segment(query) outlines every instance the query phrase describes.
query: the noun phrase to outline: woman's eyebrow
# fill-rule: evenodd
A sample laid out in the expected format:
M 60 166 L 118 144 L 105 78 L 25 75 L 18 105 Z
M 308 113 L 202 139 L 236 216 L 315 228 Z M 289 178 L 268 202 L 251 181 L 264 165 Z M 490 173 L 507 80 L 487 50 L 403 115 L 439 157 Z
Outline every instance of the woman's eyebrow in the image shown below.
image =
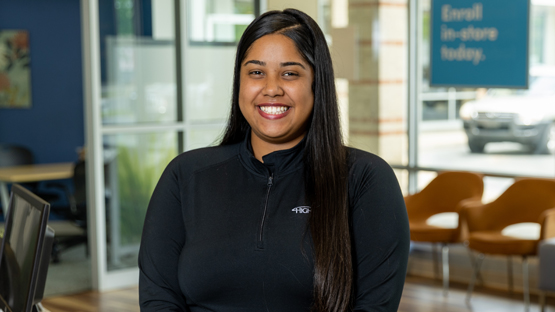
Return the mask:
M 250 60 L 246 62 L 245 62 L 244 66 L 245 66 L 250 63 L 253 64 L 262 66 L 266 66 L 266 63 L 262 61 L 256 60 Z
M 291 66 L 295 66 L 296 65 L 302 67 L 304 69 L 306 69 L 301 63 L 297 62 L 283 62 L 285 63 L 280 63 L 281 67 Z
M 291 62 L 284 62 L 280 63 L 281 68 L 282 67 L 293 66 L 299 66 L 304 69 L 306 69 L 301 63 L 297 62 L 289 61 Z M 253 64 L 262 66 L 266 66 L 266 62 L 258 60 L 250 60 L 246 62 L 245 62 L 244 66 L 246 66 L 248 64 Z

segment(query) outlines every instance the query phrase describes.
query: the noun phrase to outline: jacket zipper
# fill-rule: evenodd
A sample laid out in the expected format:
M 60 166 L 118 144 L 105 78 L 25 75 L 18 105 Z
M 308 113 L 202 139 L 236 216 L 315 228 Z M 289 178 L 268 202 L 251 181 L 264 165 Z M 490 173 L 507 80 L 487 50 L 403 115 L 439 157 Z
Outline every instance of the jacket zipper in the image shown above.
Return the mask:
M 267 191 L 265 203 L 261 222 L 260 226 L 259 237 L 257 247 L 259 249 L 263 249 L 264 246 L 263 241 L 263 237 L 264 225 L 267 212 L 268 203 L 270 191 L 273 184 L 273 174 L 271 174 L 268 178 L 267 187 Z

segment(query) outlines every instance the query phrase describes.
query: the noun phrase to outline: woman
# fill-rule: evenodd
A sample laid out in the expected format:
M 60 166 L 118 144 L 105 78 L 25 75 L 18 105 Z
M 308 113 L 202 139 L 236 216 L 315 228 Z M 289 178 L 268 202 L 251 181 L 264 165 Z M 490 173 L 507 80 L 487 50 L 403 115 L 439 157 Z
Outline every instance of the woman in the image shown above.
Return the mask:
M 403 199 L 396 179 L 390 167 L 376 155 L 342 146 L 331 58 L 322 32 L 310 17 L 298 10 L 269 11 L 255 19 L 245 31 L 239 43 L 236 55 L 231 112 L 227 128 L 220 146 L 191 151 L 180 155 L 168 165 L 153 194 L 146 217 L 139 258 L 140 274 L 140 304 L 144 311 L 396 311 L 403 288 L 409 245 L 408 223 Z

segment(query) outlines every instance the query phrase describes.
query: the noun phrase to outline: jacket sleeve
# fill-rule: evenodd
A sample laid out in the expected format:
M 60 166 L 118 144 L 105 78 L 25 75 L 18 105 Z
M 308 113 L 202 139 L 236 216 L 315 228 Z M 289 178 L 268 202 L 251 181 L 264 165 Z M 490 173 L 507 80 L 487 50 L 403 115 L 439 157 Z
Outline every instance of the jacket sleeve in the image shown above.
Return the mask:
M 188 311 L 184 297 L 180 289 L 178 278 L 178 263 L 181 251 L 185 242 L 185 232 L 181 209 L 181 202 L 177 169 L 175 160 L 166 169 L 155 188 L 148 207 L 143 230 L 139 255 L 139 298 L 141 311 Z
M 355 283 L 354 311 L 397 311 L 401 297 L 406 274 L 410 242 L 410 235 L 407 214 L 402 194 L 394 172 L 387 163 L 375 155 L 371 155 L 370 159 L 363 158 L 368 161 L 351 174 L 350 183 L 356 184 L 349 187 L 352 218 Z

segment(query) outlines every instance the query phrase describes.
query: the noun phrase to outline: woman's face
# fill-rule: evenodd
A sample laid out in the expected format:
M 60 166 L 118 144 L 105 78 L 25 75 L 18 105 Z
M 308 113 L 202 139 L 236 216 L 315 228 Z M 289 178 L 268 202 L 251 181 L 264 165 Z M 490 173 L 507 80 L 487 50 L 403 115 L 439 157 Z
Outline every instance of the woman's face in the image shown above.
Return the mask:
M 251 139 L 253 145 L 267 143 L 277 145 L 280 149 L 292 147 L 302 140 L 307 131 L 308 120 L 312 112 L 314 101 L 314 96 L 312 91 L 313 71 L 311 67 L 302 57 L 291 39 L 281 34 L 272 34 L 261 37 L 252 44 L 241 65 L 240 76 L 239 104 L 242 113 L 251 127 L 252 131 Z

